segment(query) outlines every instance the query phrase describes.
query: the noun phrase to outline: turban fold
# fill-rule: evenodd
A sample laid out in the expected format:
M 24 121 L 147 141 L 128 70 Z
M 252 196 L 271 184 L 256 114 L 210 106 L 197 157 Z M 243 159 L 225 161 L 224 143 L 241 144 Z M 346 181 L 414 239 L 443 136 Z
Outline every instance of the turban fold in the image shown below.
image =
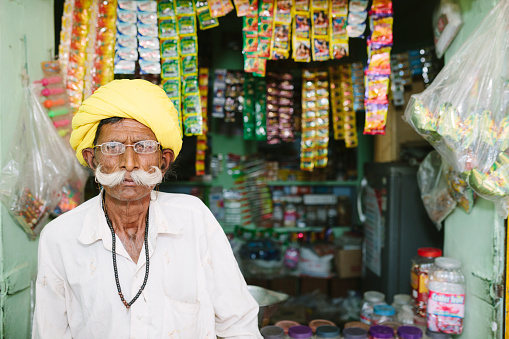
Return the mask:
M 114 117 L 118 117 L 136 120 L 151 129 L 164 149 L 168 148 L 173 150 L 176 158 L 182 148 L 182 137 L 178 114 L 171 101 L 160 87 L 142 79 L 130 80 L 125 80 L 115 80 L 99 88 L 87 99 L 82 104 L 72 120 L 72 132 L 70 140 L 70 144 L 76 152 L 76 156 L 82 165 L 87 165 L 82 155 L 83 149 L 92 147 L 96 134 L 97 128 L 101 120 Z

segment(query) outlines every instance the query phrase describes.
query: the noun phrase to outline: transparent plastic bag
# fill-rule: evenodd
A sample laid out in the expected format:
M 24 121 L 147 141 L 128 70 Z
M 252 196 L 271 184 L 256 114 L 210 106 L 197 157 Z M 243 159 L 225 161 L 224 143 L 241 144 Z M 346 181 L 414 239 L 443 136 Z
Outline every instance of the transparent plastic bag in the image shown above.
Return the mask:
M 499 166 L 495 169 L 491 168 L 509 146 L 509 66 L 509 5 L 509 1 L 501 1 L 492 10 L 456 53 L 452 57 L 433 82 L 424 92 L 412 96 L 405 111 L 405 120 L 435 148 L 462 178 L 479 194 L 495 202 L 501 215 L 506 217 L 508 212 L 501 207 L 507 204 L 507 195 L 500 195 L 500 191 L 507 191 L 509 173 Z M 497 176 L 490 181 L 490 173 L 495 170 Z M 485 182 L 494 186 L 484 185 Z
M 73 162 L 73 166 L 68 180 L 64 184 L 59 194 L 60 198 L 58 204 L 54 209 L 51 214 L 54 217 L 58 216 L 76 207 L 85 201 L 84 196 L 85 187 L 89 174 L 87 170 L 75 159 Z
M 426 210 L 430 218 L 435 224 L 440 231 L 442 227 L 442 221 L 453 211 L 457 204 L 455 199 L 451 195 L 449 191 L 449 187 L 444 175 L 444 169 L 447 165 L 443 163 L 442 158 L 436 151 L 433 151 L 428 154 L 420 165 L 417 175 L 419 189 L 421 193 L 421 197 Z
M 58 203 L 60 198 L 59 193 L 73 171 L 74 154 L 71 149 L 59 135 L 37 98 L 31 85 L 24 85 L 24 101 L 20 112 L 17 130 L 10 146 L 9 153 L 2 168 L 0 179 L 0 199 L 16 222 L 33 238 L 39 234 L 48 216 Z

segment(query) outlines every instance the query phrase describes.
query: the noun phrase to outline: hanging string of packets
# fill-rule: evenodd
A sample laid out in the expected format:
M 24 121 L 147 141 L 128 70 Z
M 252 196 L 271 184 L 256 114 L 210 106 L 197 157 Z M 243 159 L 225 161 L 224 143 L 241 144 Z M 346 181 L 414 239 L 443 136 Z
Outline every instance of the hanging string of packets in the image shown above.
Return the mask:
M 198 62 L 197 57 L 198 49 L 196 15 L 196 11 L 194 3 L 190 1 L 164 1 L 158 3 L 159 35 L 161 42 L 161 75 L 163 88 L 179 113 L 179 119 L 184 135 L 189 136 L 203 134 L 203 126 L 198 79 Z
M 267 141 L 267 125 L 266 121 L 267 117 L 266 109 L 267 105 L 267 88 L 265 79 L 259 78 L 254 78 L 252 75 L 246 74 L 244 84 L 244 89 L 245 97 L 243 111 L 243 136 L 244 140 L 248 140 Z
M 115 74 L 135 74 L 136 70 L 136 63 L 139 63 L 139 74 L 159 74 L 161 71 L 157 19 L 157 1 L 125 1 L 119 0 L 117 12 L 117 31 L 115 51 L 115 66 L 114 70 Z
M 347 28 L 348 6 L 345 0 L 340 1 L 312 0 L 310 5 L 309 0 L 300 1 L 282 0 L 250 0 L 249 9 L 243 20 L 243 38 L 244 70 L 257 76 L 265 76 L 267 60 L 287 59 L 290 54 L 290 46 L 293 51 L 292 56 L 294 60 L 299 62 L 322 61 L 333 59 L 339 59 L 349 54 Z M 292 27 L 294 33 L 292 37 Z
M 393 36 L 392 32 L 393 22 L 392 0 L 373 0 L 370 12 L 370 19 L 371 35 L 368 39 L 368 67 L 365 73 L 365 106 L 366 116 L 364 130 L 364 134 L 385 134 L 385 130 L 387 118 L 389 83 L 391 71 L 391 59 L 390 55 L 393 42 Z
M 354 99 L 352 79 L 353 65 L 349 65 L 332 66 L 329 68 L 330 80 L 330 88 L 333 124 L 334 138 L 336 140 L 345 140 L 345 144 L 347 148 L 357 147 L 358 143 L 356 120 L 356 113 L 354 109 Z
M 195 165 L 196 176 L 201 176 L 205 175 L 205 160 L 207 148 L 207 138 L 208 126 L 207 122 L 208 96 L 208 90 L 209 68 L 199 68 L 199 88 L 201 100 L 201 109 L 203 125 L 203 129 L 202 134 L 197 136 L 196 156 Z
M 316 168 L 323 168 L 327 166 L 328 160 L 329 126 L 329 76 L 327 71 L 316 71 L 304 70 L 302 76 L 303 80 L 302 91 L 302 119 L 301 124 L 302 128 L 301 143 L 301 157 L 300 169 L 306 171 L 312 171 Z

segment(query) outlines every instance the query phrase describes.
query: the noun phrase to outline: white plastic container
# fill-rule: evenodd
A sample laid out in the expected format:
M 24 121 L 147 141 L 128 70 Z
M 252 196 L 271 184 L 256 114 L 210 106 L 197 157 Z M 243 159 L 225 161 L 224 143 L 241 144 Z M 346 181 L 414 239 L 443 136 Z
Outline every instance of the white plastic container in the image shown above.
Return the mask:
M 429 275 L 429 282 L 428 284 L 429 294 L 426 319 L 428 329 L 433 332 L 438 332 L 450 334 L 462 334 L 465 306 L 465 280 L 464 276 L 460 270 L 461 266 L 461 262 L 456 259 L 444 257 L 440 257 L 435 260 L 435 264 L 431 269 Z

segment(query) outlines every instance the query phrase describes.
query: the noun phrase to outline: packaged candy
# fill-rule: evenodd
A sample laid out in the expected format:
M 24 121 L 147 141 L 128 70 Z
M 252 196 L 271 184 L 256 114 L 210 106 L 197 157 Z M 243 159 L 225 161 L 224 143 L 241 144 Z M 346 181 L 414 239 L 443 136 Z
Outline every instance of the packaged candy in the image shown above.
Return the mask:
M 312 39 L 313 41 L 313 61 L 324 61 L 329 59 L 330 52 L 329 49 L 329 42 L 328 37 L 316 37 L 316 36 Z
M 178 56 L 178 39 L 176 38 L 170 38 L 166 39 L 161 39 L 161 57 L 164 58 L 177 58 Z
M 235 8 L 236 6 L 237 15 L 238 17 L 242 17 L 247 15 L 249 12 L 250 5 L 249 0 L 234 0 Z
M 197 9 L 197 15 L 199 24 L 199 28 L 202 30 L 211 29 L 209 28 L 217 27 L 219 24 L 217 18 L 213 18 L 211 15 L 210 10 L 208 6 L 206 6 L 201 8 Z
M 159 22 L 159 37 L 162 38 L 166 38 L 177 37 L 177 23 L 175 18 L 174 17 L 172 18 L 167 18 Z

